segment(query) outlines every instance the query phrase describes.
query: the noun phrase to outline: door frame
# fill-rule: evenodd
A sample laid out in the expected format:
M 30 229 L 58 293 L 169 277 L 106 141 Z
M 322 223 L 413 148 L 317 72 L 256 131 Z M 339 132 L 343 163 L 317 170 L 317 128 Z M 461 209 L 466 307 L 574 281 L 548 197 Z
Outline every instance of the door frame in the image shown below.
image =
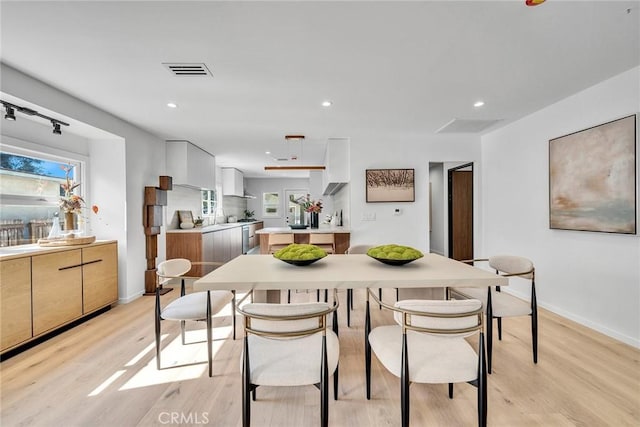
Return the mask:
M 475 184 L 474 169 L 474 162 L 470 162 L 448 169 L 447 170 L 447 187 L 448 185 L 447 194 L 447 210 L 448 226 L 447 224 L 448 231 L 447 242 L 448 240 L 447 256 L 452 259 L 453 253 L 453 232 L 452 191 L 452 172 L 462 169 L 470 167 L 472 175 L 471 194 L 471 244 L 472 254 L 475 254 L 475 246 L 474 235 L 475 231 L 474 216 L 474 188 Z

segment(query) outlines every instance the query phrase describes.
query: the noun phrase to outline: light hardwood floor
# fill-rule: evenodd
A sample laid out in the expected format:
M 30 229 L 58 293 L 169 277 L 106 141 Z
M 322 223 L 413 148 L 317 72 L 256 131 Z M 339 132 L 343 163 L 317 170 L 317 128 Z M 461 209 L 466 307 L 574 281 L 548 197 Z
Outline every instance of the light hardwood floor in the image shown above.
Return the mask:
M 0 425 L 5 426 L 118 426 L 187 425 L 241 426 L 241 384 L 240 380 L 241 328 L 238 341 L 231 340 L 229 310 L 216 319 L 214 378 L 207 377 L 204 325 L 191 323 L 188 341 L 197 343 L 181 346 L 178 322 L 163 321 L 164 345 L 162 371 L 155 369 L 153 315 L 154 297 L 142 297 L 129 304 L 118 307 L 0 364 L 1 402 Z M 545 311 L 540 310 L 540 349 L 538 366 L 531 362 L 529 319 L 505 319 L 503 340 L 494 344 L 494 371 L 488 382 L 488 424 L 495 426 L 640 426 L 640 351 Z M 364 291 L 355 290 L 352 328 L 346 328 L 345 307 L 340 306 L 340 379 L 339 400 L 330 402 L 330 426 L 395 426 L 400 424 L 399 380 L 390 374 L 373 358 L 372 401 L 365 400 L 363 346 Z M 476 422 L 476 389 L 466 384 L 456 385 L 454 400 L 448 400 L 446 385 L 413 384 L 411 388 L 411 426 L 473 426 Z M 293 388 L 258 388 L 258 401 L 252 404 L 252 426 L 319 426 L 319 391 L 310 386 Z M 374 326 L 392 321 L 389 313 L 375 309 L 371 311 Z M 175 290 L 163 297 L 163 305 L 178 294 Z M 384 297 L 395 298 L 394 291 L 390 290 Z M 308 296 L 294 293 L 295 300 Z M 345 292 L 339 297 L 344 304 Z

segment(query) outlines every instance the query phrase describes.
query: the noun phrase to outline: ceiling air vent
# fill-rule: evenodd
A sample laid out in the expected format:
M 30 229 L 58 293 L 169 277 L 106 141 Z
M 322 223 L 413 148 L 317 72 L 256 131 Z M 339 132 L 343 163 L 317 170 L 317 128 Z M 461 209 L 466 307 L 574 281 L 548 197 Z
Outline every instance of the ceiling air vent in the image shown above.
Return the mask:
M 477 133 L 489 128 L 502 120 L 500 119 L 476 120 L 470 119 L 454 119 L 449 122 L 437 130 L 436 133 Z
M 163 67 L 164 66 L 174 75 L 179 77 L 188 76 L 212 76 L 212 74 L 204 63 L 163 63 Z

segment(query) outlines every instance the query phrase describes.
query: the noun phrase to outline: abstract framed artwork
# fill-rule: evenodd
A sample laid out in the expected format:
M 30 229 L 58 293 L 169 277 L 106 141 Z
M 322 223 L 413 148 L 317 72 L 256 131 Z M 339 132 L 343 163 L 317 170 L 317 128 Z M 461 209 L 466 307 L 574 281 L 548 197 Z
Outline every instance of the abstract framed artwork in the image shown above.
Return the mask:
M 411 202 L 415 201 L 415 186 L 414 177 L 415 173 L 414 169 L 366 169 L 366 202 L 370 203 L 381 202 Z
M 279 192 L 264 192 L 263 195 L 262 205 L 263 209 L 262 216 L 266 218 L 280 218 L 280 203 Z
M 549 223 L 551 229 L 558 229 L 628 234 L 637 234 L 636 147 L 636 115 L 632 115 L 550 140 L 549 145 Z

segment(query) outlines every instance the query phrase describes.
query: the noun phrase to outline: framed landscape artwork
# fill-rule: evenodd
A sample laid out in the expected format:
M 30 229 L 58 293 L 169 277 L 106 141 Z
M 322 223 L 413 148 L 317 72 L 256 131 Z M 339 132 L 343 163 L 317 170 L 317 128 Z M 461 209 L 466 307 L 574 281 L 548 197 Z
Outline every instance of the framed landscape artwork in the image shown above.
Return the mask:
M 411 202 L 415 201 L 414 169 L 366 169 L 366 202 Z
M 631 234 L 635 234 L 637 229 L 636 170 L 636 115 L 626 117 L 554 139 L 549 141 L 549 220 L 551 229 L 559 229 Z

